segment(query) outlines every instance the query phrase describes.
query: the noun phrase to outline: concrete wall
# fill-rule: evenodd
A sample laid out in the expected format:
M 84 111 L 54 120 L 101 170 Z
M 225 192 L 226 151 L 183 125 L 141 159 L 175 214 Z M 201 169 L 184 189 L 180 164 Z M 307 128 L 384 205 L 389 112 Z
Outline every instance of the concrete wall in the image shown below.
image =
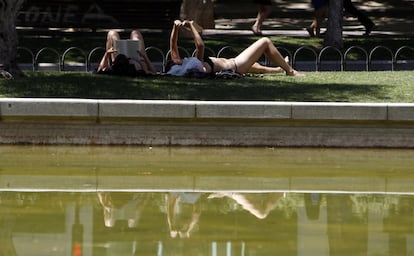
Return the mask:
M 117 144 L 122 145 L 171 145 L 194 146 L 251 146 L 300 147 L 381 147 L 414 148 L 414 104 L 395 104 L 381 103 L 377 104 L 359 103 L 317 103 L 271 102 L 185 101 L 106 100 L 60 99 L 28 99 L 2 98 L 0 102 L 0 144 L 58 144 L 103 145 Z

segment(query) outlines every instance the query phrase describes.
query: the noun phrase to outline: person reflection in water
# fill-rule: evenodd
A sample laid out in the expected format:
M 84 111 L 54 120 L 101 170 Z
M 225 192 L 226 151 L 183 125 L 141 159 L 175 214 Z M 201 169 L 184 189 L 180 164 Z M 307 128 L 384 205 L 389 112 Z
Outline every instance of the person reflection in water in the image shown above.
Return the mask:
M 117 225 L 122 225 L 121 222 L 126 222 L 126 226 L 129 228 L 135 228 L 137 227 L 143 211 L 149 200 L 149 196 L 148 193 L 112 193 L 102 192 L 98 194 L 99 200 L 104 210 L 104 222 L 106 227 L 114 227 Z
M 170 236 L 173 238 L 177 237 L 184 238 L 189 238 L 191 234 L 194 230 L 199 220 L 201 213 L 200 201 L 201 193 L 172 192 L 166 195 L 167 207 L 167 214 L 168 224 L 170 232 Z
M 283 193 L 243 193 L 223 192 L 220 192 L 209 195 L 208 199 L 228 197 L 236 201 L 244 209 L 249 212 L 256 217 L 260 219 L 264 219 L 268 216 L 270 212 L 276 208 L 280 198 L 283 197 Z

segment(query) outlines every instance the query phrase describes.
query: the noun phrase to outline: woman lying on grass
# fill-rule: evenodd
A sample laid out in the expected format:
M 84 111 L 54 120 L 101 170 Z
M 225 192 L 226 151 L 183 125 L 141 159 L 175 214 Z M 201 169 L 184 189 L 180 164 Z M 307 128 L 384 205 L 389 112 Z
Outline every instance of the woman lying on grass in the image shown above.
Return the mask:
M 107 35 L 106 46 L 106 51 L 100 62 L 99 66 L 97 70 L 98 73 L 120 75 L 130 76 L 143 75 L 153 75 L 157 73 L 153 65 L 149 59 L 145 51 L 145 45 L 143 37 L 139 30 L 133 30 L 130 35 L 130 40 L 140 40 L 139 49 L 136 49 L 141 57 L 140 60 L 136 60 L 127 56 L 123 54 L 118 54 L 114 47 L 114 41 L 120 40 L 120 36 L 118 32 L 114 30 L 110 30 Z
M 233 70 L 239 74 L 254 73 L 280 73 L 284 72 L 289 76 L 296 76 L 301 75 L 298 71 L 294 70 L 286 61 L 269 38 L 264 37 L 258 40 L 251 45 L 234 58 L 223 58 L 209 57 L 204 55 L 205 45 L 193 21 L 183 21 L 175 20 L 170 37 L 170 47 L 172 63 L 173 65 L 167 67 L 167 73 L 171 75 L 183 76 L 190 72 L 202 72 L 213 75 L 217 72 L 228 70 Z M 178 34 L 180 29 L 184 28 L 190 30 L 195 42 L 196 52 L 196 57 L 181 59 L 178 48 Z M 261 65 L 257 62 L 264 53 L 267 56 L 273 64 L 277 65 L 279 67 L 269 67 Z

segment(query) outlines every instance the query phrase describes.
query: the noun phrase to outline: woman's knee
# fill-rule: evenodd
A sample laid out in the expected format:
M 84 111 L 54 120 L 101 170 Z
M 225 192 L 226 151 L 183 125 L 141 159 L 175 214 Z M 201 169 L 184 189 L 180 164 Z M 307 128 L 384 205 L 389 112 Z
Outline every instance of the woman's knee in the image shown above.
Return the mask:
M 140 31 L 136 29 L 135 29 L 131 31 L 130 38 L 133 39 L 138 39 L 142 40 L 143 38 L 143 37 Z
M 260 37 L 262 38 L 258 39 L 258 41 L 264 42 L 268 42 L 270 39 L 267 37 Z
M 259 40 L 262 44 L 271 45 L 269 44 L 273 45 L 273 42 L 267 37 L 263 37 L 260 39 Z
M 108 39 L 119 38 L 119 34 L 118 32 L 114 30 L 109 30 L 111 31 L 108 31 L 107 37 Z

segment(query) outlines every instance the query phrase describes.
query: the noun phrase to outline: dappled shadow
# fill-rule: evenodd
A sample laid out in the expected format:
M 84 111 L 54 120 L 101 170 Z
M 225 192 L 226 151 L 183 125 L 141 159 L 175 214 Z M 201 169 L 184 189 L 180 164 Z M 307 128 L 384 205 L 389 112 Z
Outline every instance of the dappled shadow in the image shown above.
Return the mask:
M 272 101 L 322 101 L 349 102 L 354 101 L 355 95 L 369 95 L 373 98 L 387 100 L 386 94 L 381 87 L 374 84 L 364 84 L 366 85 L 339 83 L 335 84 L 325 83 L 317 84 L 305 83 L 299 79 L 293 78 L 288 81 L 284 79 L 279 80 L 266 80 L 258 78 L 247 78 L 243 80 L 234 80 L 224 83 L 220 82 L 213 85 L 206 83 L 200 83 L 197 85 L 183 88 L 179 85 L 169 86 L 170 90 L 175 87 L 181 97 L 185 94 L 187 99 L 206 100 L 249 100 Z
M 276 77 L 269 79 L 258 77 L 248 77 L 241 79 L 226 80 L 216 79 L 198 79 L 165 77 L 135 78 L 116 77 L 104 75 L 94 75 L 86 73 L 79 73 L 47 75 L 39 73 L 31 73 L 27 78 L 5 81 L 0 84 L 0 94 L 4 97 L 46 97 L 69 98 L 114 99 L 148 99 L 181 100 L 250 100 L 273 101 L 324 101 L 347 102 L 358 101 L 358 96 L 366 100 L 365 94 L 375 101 L 388 101 L 387 92 L 382 86 L 371 84 L 356 84 L 338 83 L 332 84 L 328 82 L 308 83 L 299 78 L 287 78 L 281 75 L 280 80 Z

